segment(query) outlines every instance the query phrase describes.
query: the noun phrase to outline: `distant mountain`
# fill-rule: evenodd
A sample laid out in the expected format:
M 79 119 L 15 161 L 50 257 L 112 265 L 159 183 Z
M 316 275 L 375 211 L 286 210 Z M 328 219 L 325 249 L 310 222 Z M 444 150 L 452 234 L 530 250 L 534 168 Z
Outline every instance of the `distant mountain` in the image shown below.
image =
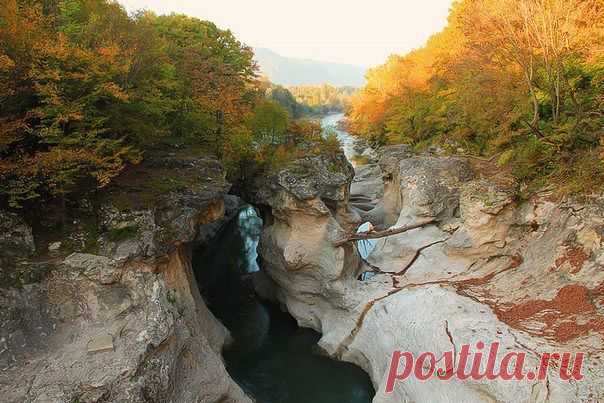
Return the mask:
M 364 75 L 366 69 L 358 66 L 335 63 L 323 62 L 305 59 L 290 58 L 282 56 L 270 50 L 262 48 L 254 48 L 255 58 L 259 65 L 262 73 L 267 76 L 274 83 L 286 86 L 301 85 L 305 85 L 330 84 L 337 87 L 348 86 L 361 87 L 365 84 Z

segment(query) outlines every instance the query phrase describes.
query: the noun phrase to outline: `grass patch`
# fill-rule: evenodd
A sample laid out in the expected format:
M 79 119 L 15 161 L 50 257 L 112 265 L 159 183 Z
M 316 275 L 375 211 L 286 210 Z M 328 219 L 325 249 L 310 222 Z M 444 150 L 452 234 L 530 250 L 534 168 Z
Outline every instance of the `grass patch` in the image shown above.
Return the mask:
M 142 208 L 149 208 L 155 205 L 160 197 L 164 196 L 172 192 L 178 191 L 194 185 L 200 182 L 199 173 L 186 172 L 178 168 L 171 169 L 163 168 L 137 167 L 121 177 L 117 178 L 114 184 L 104 196 L 110 200 L 113 205 L 120 210 L 136 210 Z

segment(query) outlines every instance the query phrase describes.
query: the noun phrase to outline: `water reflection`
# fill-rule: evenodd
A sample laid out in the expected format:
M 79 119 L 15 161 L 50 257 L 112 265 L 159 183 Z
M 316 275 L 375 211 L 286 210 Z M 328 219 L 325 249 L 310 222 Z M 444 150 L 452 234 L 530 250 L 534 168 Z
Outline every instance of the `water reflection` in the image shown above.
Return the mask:
M 253 291 L 252 278 L 258 270 L 256 250 L 262 223 L 253 208 L 249 207 L 242 210 L 236 219 L 231 222 L 211 247 L 194 255 L 194 267 L 205 299 L 212 312 L 229 328 L 236 342 L 223 353 L 228 371 L 247 393 L 259 403 L 370 403 L 375 392 L 368 377 L 361 369 L 350 364 L 334 361 L 315 352 L 320 335 L 312 330 L 299 328 L 291 316 L 281 311 L 276 305 L 260 302 Z

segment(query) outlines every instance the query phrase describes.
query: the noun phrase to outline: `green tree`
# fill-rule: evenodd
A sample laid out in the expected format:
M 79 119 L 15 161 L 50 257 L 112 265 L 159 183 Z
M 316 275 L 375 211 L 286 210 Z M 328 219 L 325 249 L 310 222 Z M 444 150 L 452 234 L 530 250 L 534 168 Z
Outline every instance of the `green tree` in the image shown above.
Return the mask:
M 181 15 L 157 16 L 154 23 L 160 35 L 166 42 L 166 52 L 173 64 L 178 81 L 174 86 L 173 90 L 177 97 L 176 106 L 172 118 L 174 132 L 184 136 L 194 137 L 209 144 L 215 152 L 220 153 L 230 133 L 230 128 L 238 126 L 251 111 L 258 95 L 256 79 L 256 67 L 251 49 L 237 40 L 230 31 L 221 30 L 212 23 Z
M 274 101 L 266 100 L 257 104 L 250 122 L 250 126 L 255 139 L 259 144 L 266 145 L 277 145 L 284 142 L 286 131 L 288 127 L 289 119 L 287 111 Z

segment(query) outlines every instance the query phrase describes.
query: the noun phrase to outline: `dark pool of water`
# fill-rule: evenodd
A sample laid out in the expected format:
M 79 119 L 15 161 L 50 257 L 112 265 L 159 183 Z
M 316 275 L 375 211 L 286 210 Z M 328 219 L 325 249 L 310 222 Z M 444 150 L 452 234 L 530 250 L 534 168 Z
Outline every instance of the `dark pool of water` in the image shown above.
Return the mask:
M 254 293 L 251 278 L 258 269 L 255 250 L 262 223 L 251 207 L 240 211 L 239 217 L 231 222 L 211 246 L 195 254 L 194 265 L 197 277 L 209 307 L 231 332 L 236 341 L 224 353 L 228 372 L 247 394 L 255 398 L 257 403 L 370 403 L 375 392 L 367 374 L 357 367 L 348 363 L 338 362 L 317 353 L 316 345 L 321 335 L 311 330 L 300 328 L 289 314 L 282 312 L 278 306 L 260 301 Z

